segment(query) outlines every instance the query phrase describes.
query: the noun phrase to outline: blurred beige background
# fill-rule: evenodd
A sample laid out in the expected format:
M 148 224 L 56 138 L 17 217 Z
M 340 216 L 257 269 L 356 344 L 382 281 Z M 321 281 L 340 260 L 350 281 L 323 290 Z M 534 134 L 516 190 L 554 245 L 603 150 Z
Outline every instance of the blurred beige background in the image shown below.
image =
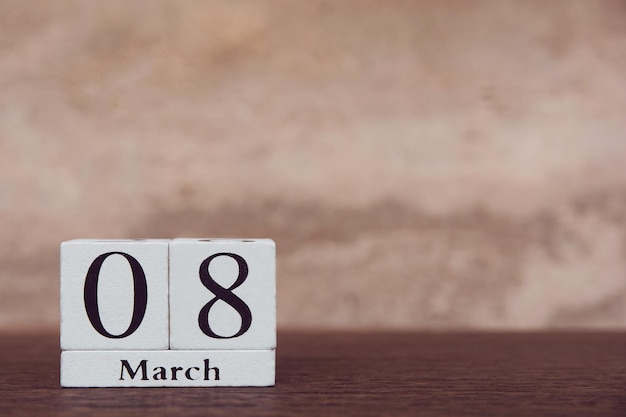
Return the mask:
M 626 7 L 625 1 L 224 1 L 0 1 L 0 331 L 55 329 L 58 325 L 58 243 L 77 237 L 273 237 L 279 248 L 279 325 L 284 328 L 537 329 L 560 327 L 624 328 L 626 324 Z

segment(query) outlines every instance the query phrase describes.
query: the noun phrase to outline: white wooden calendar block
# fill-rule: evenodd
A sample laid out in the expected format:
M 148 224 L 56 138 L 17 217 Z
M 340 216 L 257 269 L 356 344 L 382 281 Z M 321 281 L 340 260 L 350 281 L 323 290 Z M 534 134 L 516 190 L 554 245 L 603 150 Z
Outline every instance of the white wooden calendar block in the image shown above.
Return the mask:
M 168 240 L 73 240 L 61 243 L 61 280 L 60 293 L 61 315 L 61 350 L 90 350 L 169 349 L 168 298 Z
M 66 387 L 161 387 L 166 386 L 175 387 L 228 386 L 271 386 L 275 384 L 275 350 L 184 351 L 164 350 L 162 351 L 64 351 L 61 355 L 61 386 Z
M 247 240 L 223 239 L 176 239 L 170 242 L 170 349 L 226 350 L 231 349 L 274 349 L 276 345 L 276 278 L 275 243 L 269 239 Z

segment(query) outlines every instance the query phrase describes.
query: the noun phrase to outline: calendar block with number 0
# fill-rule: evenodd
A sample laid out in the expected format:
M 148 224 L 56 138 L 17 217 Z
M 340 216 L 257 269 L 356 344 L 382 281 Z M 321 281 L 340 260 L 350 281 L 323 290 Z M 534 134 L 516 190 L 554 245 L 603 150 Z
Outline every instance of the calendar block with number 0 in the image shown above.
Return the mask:
M 275 383 L 276 314 L 276 276 L 275 243 L 268 239 L 176 239 L 172 240 L 72 240 L 61 244 L 61 386 L 68 387 L 241 386 L 269 386 Z

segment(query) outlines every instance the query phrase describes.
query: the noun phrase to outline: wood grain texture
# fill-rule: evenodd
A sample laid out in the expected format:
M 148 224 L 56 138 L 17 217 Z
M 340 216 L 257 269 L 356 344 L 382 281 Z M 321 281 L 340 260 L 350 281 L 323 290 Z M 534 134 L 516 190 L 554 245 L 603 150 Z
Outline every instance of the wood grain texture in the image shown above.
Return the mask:
M 566 415 L 605 416 L 626 414 L 626 334 L 616 333 L 461 334 L 377 333 L 295 333 L 279 333 L 278 347 L 277 386 L 269 388 L 250 388 L 60 389 L 59 384 L 59 352 L 57 335 L 2 336 L 0 344 L 0 415 L 4 416 L 167 415 L 191 416 L 284 415 L 418 415 L 431 416 L 454 415 L 482 415 L 559 416 Z

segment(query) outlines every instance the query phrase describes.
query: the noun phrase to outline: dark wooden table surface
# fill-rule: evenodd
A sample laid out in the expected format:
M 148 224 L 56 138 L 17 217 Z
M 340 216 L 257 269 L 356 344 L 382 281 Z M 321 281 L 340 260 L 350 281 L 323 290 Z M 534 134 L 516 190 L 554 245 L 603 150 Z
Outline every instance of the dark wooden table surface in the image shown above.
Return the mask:
M 277 357 L 277 386 L 267 388 L 149 388 L 63 389 L 59 388 L 59 358 L 58 335 L 0 335 L 0 416 L 24 415 L 33 416 L 139 415 L 212 416 L 265 415 L 323 415 L 327 416 L 410 415 L 440 416 L 444 415 L 595 416 L 626 416 L 626 333 L 544 333 L 494 334 L 474 333 L 463 334 L 377 333 L 279 333 Z

